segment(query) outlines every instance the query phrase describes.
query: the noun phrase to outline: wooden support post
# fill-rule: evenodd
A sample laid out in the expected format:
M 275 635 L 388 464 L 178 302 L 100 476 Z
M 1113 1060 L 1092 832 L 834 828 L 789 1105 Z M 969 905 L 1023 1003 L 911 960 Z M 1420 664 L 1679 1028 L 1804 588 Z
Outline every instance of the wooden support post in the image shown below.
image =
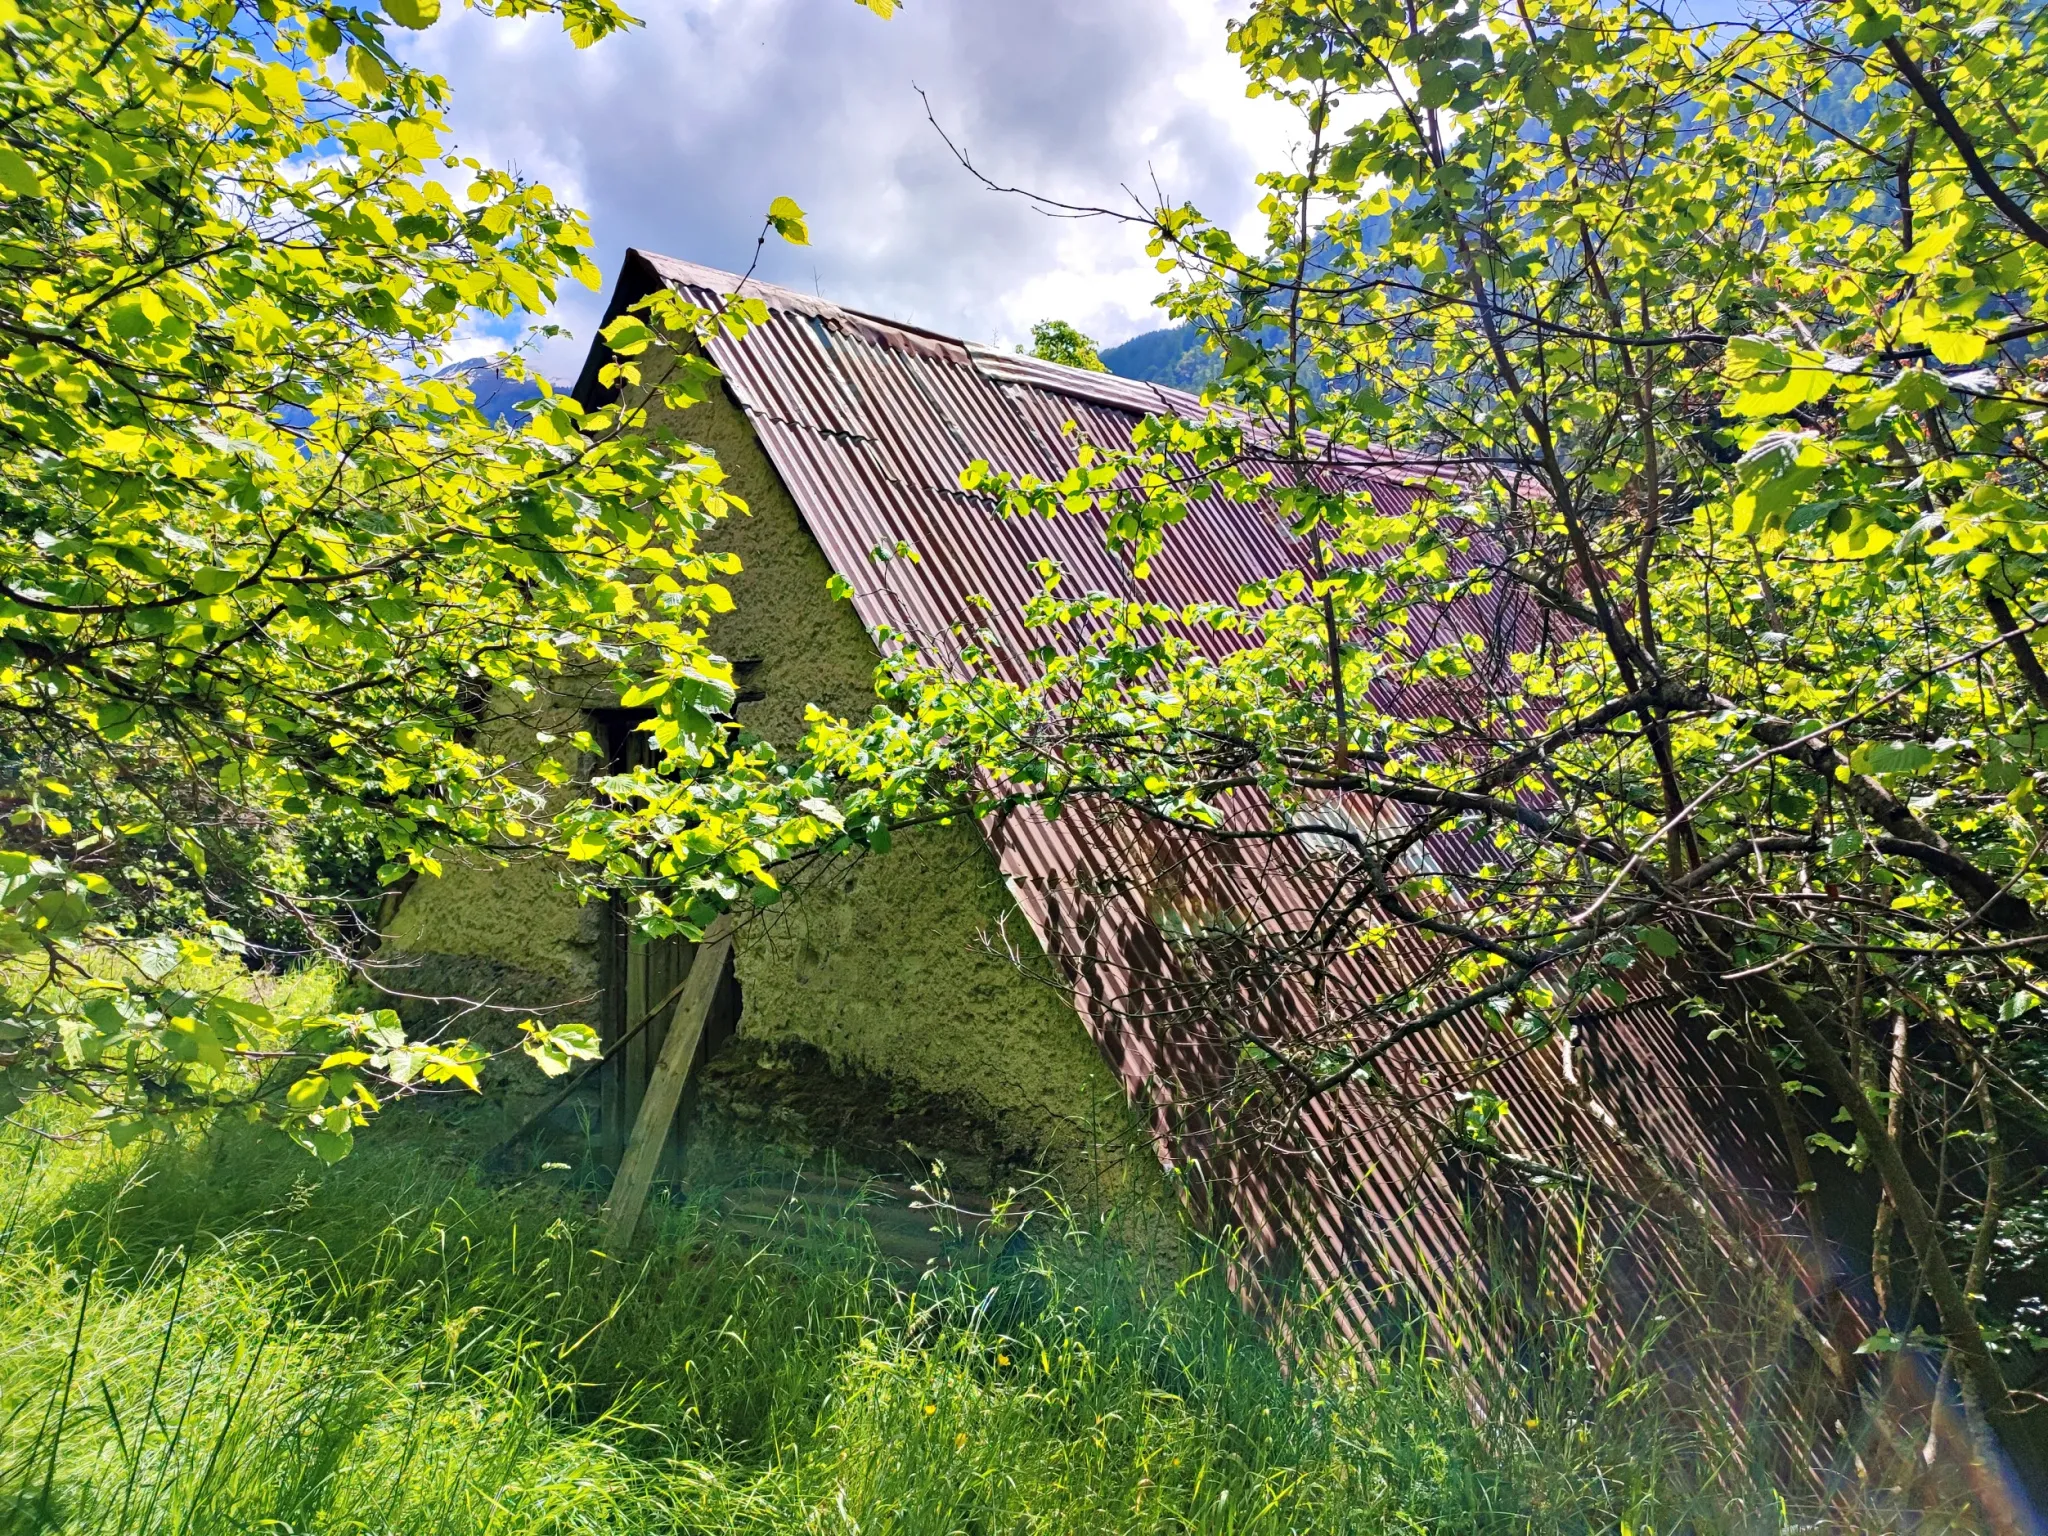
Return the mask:
M 607 1252 L 620 1253 L 630 1244 L 654 1177 L 732 945 L 730 916 L 726 914 L 713 924 L 697 947 L 691 968 L 639 1106 L 609 1199 L 603 1245 Z

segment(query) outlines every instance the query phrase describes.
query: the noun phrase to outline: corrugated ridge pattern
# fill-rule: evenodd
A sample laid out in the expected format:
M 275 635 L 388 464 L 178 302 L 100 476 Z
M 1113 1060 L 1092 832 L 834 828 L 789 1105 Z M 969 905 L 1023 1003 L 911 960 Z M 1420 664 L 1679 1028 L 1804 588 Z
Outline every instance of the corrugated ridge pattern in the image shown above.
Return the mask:
M 1262 1264 L 1342 1288 L 1361 1327 L 1402 1287 L 1457 1310 L 1496 1282 L 1475 1259 L 1468 1213 L 1487 1176 L 1462 1165 L 1426 1127 L 1450 1115 L 1450 1096 L 1475 1063 L 1499 1061 L 1488 1081 L 1513 1103 L 1513 1136 L 1527 1155 L 1570 1163 L 1612 1190 L 1644 1189 L 1643 1169 L 1594 1132 L 1548 1052 L 1514 1057 L 1512 1040 L 1468 1017 L 1387 1057 L 1380 1089 L 1358 1084 L 1314 1102 L 1285 1146 L 1238 1130 L 1214 1108 L 1238 1064 L 1190 1001 L 1201 987 L 1155 921 L 1162 904 L 1239 914 L 1251 922 L 1298 921 L 1317 901 L 1315 871 L 1299 858 L 1168 835 L 1086 808 L 1053 821 L 1032 810 L 1006 815 L 986 832 L 1024 915 L 1071 980 L 1083 1019 L 1210 1217 L 1241 1227 Z M 935 642 L 965 617 L 994 632 L 1019 680 L 1032 643 L 1017 614 L 1037 588 L 1033 562 L 1057 559 L 1071 592 L 1102 591 L 1171 605 L 1232 598 L 1242 584 L 1300 567 L 1302 553 L 1269 505 L 1210 500 L 1194 506 L 1142 583 L 1105 547 L 1099 518 L 1007 519 L 957 485 L 970 460 L 1053 479 L 1072 466 L 1075 438 L 1122 447 L 1147 412 L 1201 410 L 1194 396 L 981 349 L 759 283 L 747 286 L 770 305 L 770 324 L 709 348 L 833 568 L 855 587 L 855 607 L 871 632 L 906 631 Z M 1775 1154 L 1758 1134 L 1744 1074 L 1638 986 L 1630 1004 L 1582 1024 L 1579 1052 L 1604 1103 L 1671 1167 L 1728 1190 L 1730 1216 L 1760 1235 L 1776 1220 L 1774 1201 L 1744 1198 L 1780 1181 Z M 1433 950 L 1419 934 L 1398 931 L 1387 946 L 1348 957 L 1319 998 L 1294 987 L 1240 1005 L 1296 1036 L 1430 975 Z M 1340 472 L 1388 509 L 1405 508 L 1416 494 L 1397 469 L 1359 458 Z M 663 258 L 647 259 L 694 303 L 715 307 L 736 278 Z M 1526 614 L 1451 610 L 1444 631 L 1522 625 Z M 1406 701 L 1435 715 L 1458 711 L 1450 690 L 1422 690 Z M 1204 628 L 1187 636 L 1217 655 L 1233 641 Z M 1471 854 L 1451 843 L 1431 850 L 1443 868 Z M 903 540 L 919 561 L 871 559 Z

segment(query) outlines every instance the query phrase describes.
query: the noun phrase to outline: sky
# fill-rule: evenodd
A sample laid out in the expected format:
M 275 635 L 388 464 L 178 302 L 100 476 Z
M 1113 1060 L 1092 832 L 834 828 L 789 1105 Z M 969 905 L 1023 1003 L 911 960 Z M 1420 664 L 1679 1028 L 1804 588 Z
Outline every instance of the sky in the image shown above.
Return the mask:
M 1232 0 L 904 0 L 888 22 L 848 0 L 628 0 L 647 25 L 578 52 L 549 17 L 507 23 L 456 12 L 411 43 L 412 59 L 450 79 L 451 123 L 459 149 L 541 181 L 589 214 L 607 290 L 629 246 L 736 271 L 748 265 L 770 201 L 787 194 L 808 212 L 811 244 L 799 249 L 769 238 L 757 275 L 844 304 L 974 340 L 1010 346 L 1046 317 L 1071 321 L 1106 345 L 1167 322 L 1150 306 L 1162 284 L 1135 229 L 1107 221 L 1057 221 L 981 186 L 959 165 L 926 118 L 921 86 L 939 122 L 992 178 L 1077 203 L 1129 205 L 1124 188 L 1160 188 L 1242 233 L 1256 226 L 1254 173 L 1286 163 L 1295 125 L 1284 106 L 1249 99 L 1223 43 Z M 573 285 L 551 318 L 575 334 L 540 354 L 544 372 L 574 374 L 604 301 Z M 465 351 L 495 351 L 496 342 L 478 334 Z

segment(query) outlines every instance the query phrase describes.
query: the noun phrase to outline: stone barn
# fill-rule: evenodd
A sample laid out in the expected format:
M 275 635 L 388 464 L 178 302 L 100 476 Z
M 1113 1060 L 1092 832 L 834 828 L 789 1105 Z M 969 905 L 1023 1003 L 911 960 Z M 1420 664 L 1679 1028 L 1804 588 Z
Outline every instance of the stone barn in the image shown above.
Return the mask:
M 1364 1097 L 1335 1096 L 1302 1120 L 1293 1149 L 1237 1140 L 1217 1115 L 1234 1066 L 1201 1031 L 1170 1024 L 1177 940 L 1219 913 L 1252 924 L 1266 919 L 1260 872 L 1110 817 L 1017 815 L 996 824 L 919 830 L 740 930 L 709 1034 L 800 1043 L 884 1080 L 961 1105 L 1052 1167 L 1077 1167 L 1101 1144 L 1147 1141 L 1203 1215 L 1241 1227 L 1260 1259 L 1314 1279 L 1438 1287 L 1469 1246 L 1473 1175 L 1422 1128 L 1390 1121 Z M 1076 438 L 1123 444 L 1144 415 L 1201 410 L 1193 395 L 987 349 L 750 281 L 771 319 L 741 339 L 709 344 L 724 390 L 678 424 L 716 455 L 751 514 L 730 519 L 718 537 L 744 564 L 711 637 L 740 679 L 739 720 L 782 748 L 799 742 L 810 703 L 847 716 L 871 710 L 879 631 L 943 635 L 976 595 L 1015 656 L 1029 648 L 1016 616 L 1042 558 L 1060 561 L 1072 587 L 1175 603 L 1232 597 L 1241 585 L 1301 564 L 1271 509 L 1237 502 L 1195 508 L 1141 585 L 1085 517 L 1009 521 L 958 484 L 969 461 L 1056 477 L 1072 464 Z M 617 921 L 564 895 L 545 868 L 458 866 L 412 887 L 388 927 L 384 951 L 409 990 L 553 1005 L 589 1000 L 609 1046 L 670 992 L 689 960 L 687 945 L 626 943 Z M 1581 1066 L 1623 1089 L 1638 1135 L 1681 1165 L 1741 1186 L 1774 1164 L 1749 1130 L 1758 1081 L 1674 1015 L 1646 999 L 1585 1025 Z M 1546 1154 L 1583 1133 L 1548 1060 L 1498 1063 L 1499 1043 L 1474 1024 L 1406 1057 L 1390 1071 L 1498 1070 L 1515 1098 L 1517 1132 Z M 606 319 L 665 284 L 710 307 L 740 279 L 657 255 L 630 252 Z M 560 697 L 525 727 L 572 731 L 587 723 L 620 764 L 638 750 L 631 721 L 604 699 Z M 606 1068 L 605 1117 L 623 1124 L 661 1040 L 649 1028 Z M 1622 1188 L 1636 1173 L 1594 1146 L 1574 1156 Z M 1379 497 L 1409 494 L 1391 471 L 1360 466 L 1359 482 Z M 600 403 L 601 342 L 576 387 L 585 405 Z M 879 564 L 872 553 L 903 541 L 921 558 Z M 834 573 L 855 589 L 852 603 L 828 599 Z

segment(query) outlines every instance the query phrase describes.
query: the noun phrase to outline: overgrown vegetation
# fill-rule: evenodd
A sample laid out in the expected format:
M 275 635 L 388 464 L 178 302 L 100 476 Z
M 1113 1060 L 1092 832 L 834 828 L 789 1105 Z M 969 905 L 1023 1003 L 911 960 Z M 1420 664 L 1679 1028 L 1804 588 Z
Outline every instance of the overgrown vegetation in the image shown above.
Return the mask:
M 1537 1372 L 1508 1371 L 1480 1417 L 1465 1370 L 1390 1342 L 1365 1367 L 1313 1349 L 1314 1310 L 1297 1315 L 1298 1358 L 1285 1361 L 1232 1303 L 1215 1252 L 1155 1243 L 1153 1260 L 1072 1224 L 1038 1225 L 921 1281 L 884 1269 L 855 1227 L 824 1247 L 749 1243 L 718 1229 L 706 1200 L 670 1208 L 649 1251 L 621 1261 L 598 1254 L 576 1198 L 528 1185 L 493 1189 L 436 1155 L 432 1139 L 382 1135 L 338 1167 L 282 1158 L 248 1126 L 202 1140 L 122 1151 L 9 1137 L 0 1268 L 0 1531 L 207 1536 L 271 1529 L 296 1533 L 1042 1531 L 1384 1532 L 1785 1531 L 1823 1517 L 1875 1529 L 1893 1501 L 1845 1468 L 1832 1489 L 1774 1478 L 1771 1425 L 1745 1421 L 1741 1404 L 1673 1385 L 1633 1351 L 1596 1365 L 1581 1327 L 1558 1328 Z M 1889 1461 L 1882 1436 L 1862 1446 L 1871 1479 L 1918 1466 L 1919 1427 L 1892 1426 L 1903 1452 Z M 1974 1528 L 1960 1505 L 1922 1529 Z
M 1049 485 L 967 465 L 960 485 L 1029 515 L 1099 514 L 1140 577 L 1198 497 L 1270 498 L 1301 537 L 1301 567 L 1184 611 L 1062 590 L 1048 566 L 1030 678 L 976 653 L 899 652 L 876 719 L 823 720 L 793 770 L 723 720 L 733 679 L 704 641 L 730 562 L 699 543 L 731 504 L 704 454 L 556 396 L 505 430 L 432 370 L 466 316 L 538 310 L 589 267 L 583 221 L 542 188 L 444 151 L 443 83 L 403 65 L 386 31 L 431 24 L 437 1 L 28 0 L 0 8 L 0 324 L 14 340 L 0 364 L 0 955 L 0 1110 L 33 1127 L 61 1094 L 126 1148 L 29 1141 L 5 1245 L 4 1518 L 27 1530 L 835 1528 L 1772 1529 L 1830 1513 L 1852 1524 L 1939 1434 L 1844 1428 L 1838 1486 L 1806 1487 L 1807 1419 L 1778 1420 L 1774 1340 L 1702 1328 L 1705 1363 L 1667 1341 L 1524 1315 L 1499 1337 L 1533 1339 L 1523 1376 L 1389 1345 L 1363 1367 L 1315 1351 L 1316 1310 L 1286 1317 L 1284 1360 L 1232 1312 L 1215 1268 L 1179 1277 L 1065 1231 L 900 1293 L 856 1247 L 806 1256 L 744 1248 L 685 1206 L 645 1261 L 593 1255 L 573 1204 L 479 1186 L 401 1144 L 347 1175 L 281 1166 L 242 1129 L 181 1147 L 182 1124 L 239 1108 L 336 1160 L 385 1090 L 476 1079 L 474 1046 L 406 1039 L 392 1013 L 280 1010 L 235 985 L 248 936 L 330 944 L 357 919 L 309 901 L 308 859 L 360 899 L 457 851 L 564 855 L 585 886 L 633 886 L 642 927 L 691 930 L 817 850 L 887 849 L 892 826 L 1077 800 L 1314 859 L 1326 897 L 1300 930 L 1236 928 L 1186 969 L 1243 1064 L 1228 1092 L 1284 1129 L 1335 1091 L 1456 1105 L 1430 1132 L 1535 1178 L 1561 1210 L 1584 1181 L 1475 1070 L 1454 1096 L 1402 1097 L 1394 1049 L 1468 1014 L 1559 1065 L 1584 1115 L 1638 1160 L 1643 1201 L 1705 1209 L 1571 1066 L 1586 1005 L 1624 1006 L 1660 973 L 1775 1079 L 1790 1180 L 1822 1229 L 1816 1153 L 1875 1180 L 1872 1327 L 1816 1342 L 1846 1403 L 1871 1386 L 1854 1350 L 1937 1360 L 1983 1422 L 2021 1429 L 2037 1379 L 2048 879 L 2044 325 L 2048 111 L 2037 0 L 1906 11 L 1887 0 L 1800 0 L 1745 24 L 1687 30 L 1644 3 L 1259 0 L 1231 40 L 1252 84 L 1301 110 L 1301 164 L 1271 178 L 1257 248 L 1171 205 L 1138 220 L 1222 362 L 1207 421 L 1158 420 Z M 753 300 L 705 313 L 664 292 L 612 325 L 605 381 L 688 405 L 714 381 L 684 340 L 759 322 Z M 1425 957 L 1301 1035 L 1260 1031 L 1245 986 L 1273 996 L 1364 950 Z M 585 704 L 649 709 L 662 762 L 565 806 Z M 482 0 L 494 15 L 552 11 L 581 43 L 629 24 L 613 0 Z M 1381 506 L 1330 468 L 1393 451 L 1424 494 Z M 529 1041 L 550 1071 L 595 1053 L 590 1031 L 564 1025 Z M 1060 327 L 1036 342 L 1093 367 L 1087 339 Z M 768 228 L 804 240 L 802 210 L 778 198 Z
M 0 7 L 0 330 L 0 817 L 0 952 L 40 971 L 0 1009 L 0 1114 L 44 1093 L 85 1099 L 123 1133 L 233 1104 L 273 1120 L 322 1157 L 340 1157 L 382 1091 L 474 1076 L 484 1053 L 464 1041 L 408 1041 L 388 1009 L 272 1022 L 223 994 L 166 990 L 159 981 L 178 962 L 225 956 L 276 965 L 276 948 L 348 957 L 387 889 L 458 851 L 498 860 L 563 852 L 552 799 L 590 745 L 576 710 L 594 694 L 646 706 L 664 750 L 702 760 L 732 693 L 730 671 L 703 640 L 730 564 L 698 543 L 730 506 L 709 456 L 541 388 L 529 411 L 501 424 L 440 364 L 465 322 L 545 312 L 564 281 L 598 282 L 584 218 L 543 187 L 458 152 L 447 140 L 445 82 L 406 63 L 393 35 L 434 23 L 439 0 L 360 5 L 224 0 L 29 0 Z M 552 14 L 580 46 L 633 24 L 613 0 L 478 0 L 494 17 Z M 569 1023 L 531 1037 L 545 1067 L 593 1051 L 591 1031 Z M 672 404 L 698 398 L 710 374 L 679 366 L 658 382 Z M 713 315 L 669 309 L 667 324 L 745 327 L 747 305 Z M 803 239 L 801 210 L 779 198 L 768 221 L 786 239 Z M 278 1034 L 300 1070 L 280 1071 Z
M 1792 0 L 1694 26 L 1657 4 L 1583 0 L 1258 0 L 1229 38 L 1251 87 L 1299 114 L 1299 155 L 1263 178 L 1265 227 L 1246 241 L 1182 204 L 1049 212 L 1127 218 L 1171 279 L 1169 310 L 1206 334 L 1222 365 L 1201 420 L 1152 418 L 1130 440 L 1084 441 L 1058 476 L 977 461 L 959 480 L 1015 517 L 1092 517 L 1140 580 L 1200 529 L 1203 502 L 1257 503 L 1296 534 L 1292 564 L 1225 592 L 1083 586 L 1052 560 L 1023 615 L 1028 653 L 963 606 L 956 631 L 892 655 L 891 716 L 819 724 L 789 799 L 830 797 L 852 828 L 941 806 L 988 815 L 1031 803 L 1097 829 L 1137 821 L 1178 859 L 1243 869 L 1244 900 L 1174 917 L 1179 955 L 1131 990 L 1162 1030 L 1225 1047 L 1236 1065 L 1195 1086 L 1261 1152 L 1321 1158 L 1310 1124 L 1326 1112 L 1370 1156 L 1383 1120 L 1560 1192 L 1588 1174 L 1683 1221 L 1706 1211 L 1694 1156 L 1642 1133 L 1654 1094 L 1586 1066 L 1602 1020 L 1652 1000 L 1695 1014 L 1733 1074 L 1755 1075 L 1802 1227 L 1869 1256 L 1868 1306 L 1831 1357 L 1847 1392 L 1867 1351 L 1924 1350 L 2015 1446 L 2042 1435 L 2044 1032 L 2048 936 L 2048 460 L 2048 167 L 2048 10 L 2036 0 Z M 1571 1115 L 1520 1113 L 1513 1072 L 1543 1061 Z M 690 810 L 685 793 L 651 807 L 649 833 Z M 1865 1183 L 1875 1212 L 1829 1195 Z

